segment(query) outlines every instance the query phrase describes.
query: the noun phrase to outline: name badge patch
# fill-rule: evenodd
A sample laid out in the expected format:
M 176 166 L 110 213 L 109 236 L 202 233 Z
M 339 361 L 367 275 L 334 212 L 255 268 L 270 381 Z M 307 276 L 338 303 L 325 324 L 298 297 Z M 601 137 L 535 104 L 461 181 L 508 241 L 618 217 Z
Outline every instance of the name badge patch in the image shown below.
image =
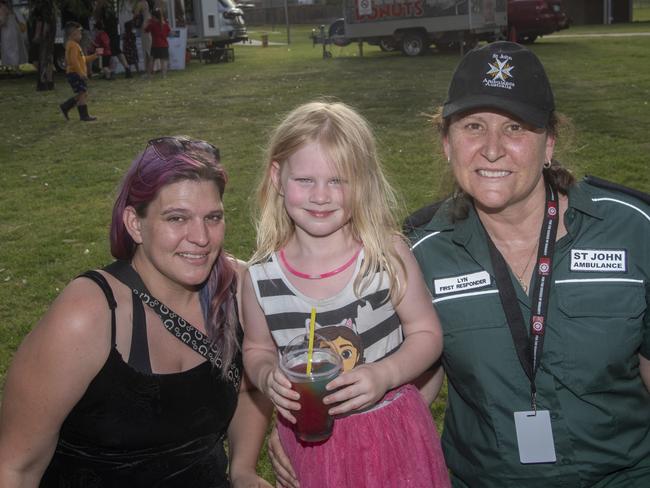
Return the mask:
M 596 272 L 627 272 L 627 250 L 613 249 L 571 249 L 570 271 Z
M 473 289 L 486 287 L 491 285 L 491 278 L 488 272 L 484 271 L 474 273 L 452 277 L 434 280 L 434 291 L 435 295 L 439 295 L 458 292 Z

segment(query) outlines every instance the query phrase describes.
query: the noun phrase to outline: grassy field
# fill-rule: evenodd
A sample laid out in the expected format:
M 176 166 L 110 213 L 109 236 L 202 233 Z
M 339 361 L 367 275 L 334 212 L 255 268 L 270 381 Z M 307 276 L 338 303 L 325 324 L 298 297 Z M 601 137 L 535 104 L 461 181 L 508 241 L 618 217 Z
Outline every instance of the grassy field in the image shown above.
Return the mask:
M 308 27 L 292 28 L 292 45 L 237 46 L 235 63 L 203 65 L 193 61 L 184 72 L 172 72 L 167 79 L 90 81 L 90 112 L 100 118 L 96 123 L 65 122 L 56 106 L 71 94 L 63 76 L 57 76 L 54 92 L 34 92 L 35 78 L 0 79 L 0 209 L 0 384 L 16 347 L 66 283 L 79 272 L 109 263 L 107 231 L 115 187 L 133 157 L 143 149 L 147 140 L 161 135 L 186 134 L 218 144 L 231 177 L 225 200 L 228 221 L 227 248 L 240 258 L 248 258 L 255 242 L 250 217 L 250 195 L 260 172 L 263 149 L 269 131 L 287 111 L 299 103 L 323 96 L 335 97 L 358 108 L 374 125 L 386 171 L 403 196 L 403 214 L 420 207 L 441 193 L 440 176 L 444 164 L 438 156 L 436 140 L 425 115 L 442 103 L 458 54 L 432 53 L 413 59 L 367 46 L 361 59 L 355 45 L 333 49 L 333 59 L 322 60 L 320 47 L 312 47 Z M 650 192 L 648 128 L 650 124 L 650 35 L 590 37 L 547 36 L 531 46 L 544 62 L 555 90 L 557 108 L 572 119 L 577 130 L 559 157 L 580 176 L 590 173 Z M 621 25 L 572 28 L 562 34 L 650 32 L 650 22 Z M 444 408 L 444 398 L 434 406 L 434 415 L 440 423 Z M 285 42 L 285 32 L 270 32 L 270 42 Z M 264 28 L 256 28 L 251 37 L 258 39 Z M 259 468 L 269 477 L 268 466 L 263 462 Z
M 633 0 L 633 21 L 650 21 L 650 0 Z

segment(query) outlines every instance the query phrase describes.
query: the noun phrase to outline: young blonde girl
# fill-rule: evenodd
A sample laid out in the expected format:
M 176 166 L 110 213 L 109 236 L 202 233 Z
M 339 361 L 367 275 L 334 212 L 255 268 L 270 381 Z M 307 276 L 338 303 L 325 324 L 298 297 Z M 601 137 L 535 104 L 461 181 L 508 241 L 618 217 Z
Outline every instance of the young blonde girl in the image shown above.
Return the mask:
M 436 430 L 427 406 L 417 389 L 409 384 L 428 369 L 441 353 L 442 339 L 439 323 L 417 264 L 399 232 L 392 210 L 396 199 L 382 172 L 370 126 L 360 115 L 343 103 L 311 102 L 294 109 L 275 130 L 269 144 L 265 173 L 259 189 L 260 216 L 257 225 L 257 250 L 251 260 L 243 291 L 245 331 L 244 350 L 245 367 L 254 383 L 275 403 L 279 413 L 278 431 L 283 445 L 302 487 L 448 487 L 449 483 Z M 349 367 L 326 387 L 331 393 L 324 400 L 336 418 L 331 438 L 318 444 L 299 441 L 292 430 L 299 397 L 278 367 L 278 352 L 293 338 L 305 332 L 312 308 L 316 309 L 316 327 L 325 333 L 328 328 L 344 326 L 359 338 L 361 347 L 341 348 L 341 355 L 363 355 L 346 363 Z

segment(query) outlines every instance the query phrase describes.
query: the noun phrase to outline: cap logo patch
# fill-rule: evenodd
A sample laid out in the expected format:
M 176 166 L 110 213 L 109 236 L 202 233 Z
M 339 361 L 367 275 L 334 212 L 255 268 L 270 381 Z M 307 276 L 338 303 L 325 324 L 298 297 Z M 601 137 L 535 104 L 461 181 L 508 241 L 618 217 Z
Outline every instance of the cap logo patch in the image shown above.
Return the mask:
M 488 87 L 504 88 L 510 90 L 515 86 L 515 82 L 509 81 L 513 76 L 512 71 L 515 67 L 511 64 L 512 57 L 502 54 L 493 54 L 494 62 L 488 62 L 489 69 L 486 73 L 487 77 L 484 77 L 483 84 Z

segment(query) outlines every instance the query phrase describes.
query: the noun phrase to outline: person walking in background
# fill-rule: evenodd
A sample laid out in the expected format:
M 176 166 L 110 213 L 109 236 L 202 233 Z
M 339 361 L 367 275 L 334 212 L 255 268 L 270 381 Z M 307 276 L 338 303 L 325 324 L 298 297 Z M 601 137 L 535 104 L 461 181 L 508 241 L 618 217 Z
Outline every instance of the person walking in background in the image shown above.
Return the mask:
M 133 21 L 128 21 L 124 23 L 124 32 L 122 36 L 122 45 L 125 58 L 129 68 L 133 67 L 134 70 L 139 73 L 139 61 L 135 34 L 133 30 Z
M 145 76 L 147 76 L 152 70 L 151 47 L 151 34 L 143 29 L 148 23 L 151 17 L 151 10 L 148 0 L 138 0 L 133 8 L 133 25 L 136 29 L 137 33 L 141 40 L 141 44 L 142 50 Z
M 75 106 L 77 107 L 81 121 L 94 121 L 97 117 L 90 116 L 88 112 L 88 108 L 87 104 L 88 94 L 87 82 L 88 78 L 87 69 L 87 63 L 95 60 L 103 52 L 101 47 L 97 48 L 95 54 L 85 56 L 79 43 L 82 35 L 82 28 L 80 24 L 76 22 L 68 22 L 65 29 L 67 41 L 65 47 L 66 73 L 66 77 L 75 95 L 62 103 L 59 107 L 65 118 L 69 120 L 68 112 Z
M 78 22 L 82 27 L 82 37 L 79 43 L 84 54 L 91 54 L 95 52 L 94 33 L 94 25 L 96 20 L 92 13 L 96 0 L 76 0 L 73 2 L 67 1 L 53 2 L 61 7 L 60 8 L 55 5 L 50 7 L 59 9 L 62 25 L 66 25 L 69 22 Z M 87 68 L 88 76 L 90 80 L 96 72 L 100 62 L 98 61 L 93 63 L 89 62 Z M 92 71 L 95 66 L 95 73 Z
M 118 30 L 118 20 L 115 12 L 111 9 L 104 9 L 105 15 L 104 24 L 110 40 L 110 45 L 112 56 L 116 58 L 123 68 L 125 73 L 125 78 L 131 78 L 132 76 L 131 70 L 121 47 L 120 36 Z
M 89 270 L 71 281 L 19 347 L 7 376 L 0 416 L 0 487 L 5 488 L 141 488 L 164 487 L 210 488 L 272 488 L 255 474 L 255 465 L 273 406 L 251 386 L 241 366 L 241 331 L 236 304 L 239 278 L 243 265 L 223 249 L 225 226 L 223 198 L 228 178 L 216 148 L 207 142 L 181 137 L 162 137 L 149 141 L 144 151 L 136 156 L 122 181 L 113 207 L 109 246 L 116 261 L 101 270 Z
M 115 80 L 112 68 L 112 55 L 110 39 L 102 21 L 97 21 L 95 25 L 95 36 L 94 43 L 96 48 L 100 48 L 102 53 L 101 58 L 103 79 L 111 81 Z
M 152 76 L 155 61 L 159 60 L 162 77 L 166 77 L 169 58 L 169 46 L 167 37 L 171 29 L 163 14 L 161 9 L 155 9 L 152 14 L 152 17 L 144 28 L 145 31 L 151 33 L 152 39 L 151 55 L 152 61 L 150 64 L 149 73 Z
M 243 309 L 245 321 L 244 362 L 251 379 L 277 406 L 279 436 L 302 485 L 307 488 L 361 487 L 447 488 L 450 484 L 432 416 L 418 389 L 408 382 L 414 381 L 437 360 L 442 348 L 440 325 L 416 262 L 399 230 L 393 212 L 395 196 L 381 169 L 373 134 L 366 120 L 343 103 L 312 102 L 294 109 L 272 134 L 259 193 L 260 217 L 257 227 L 257 249 L 250 262 L 243 289 Z M 343 337 L 340 326 L 358 339 L 354 359 L 350 361 L 348 348 L 341 348 L 345 371 L 326 386 L 331 393 L 323 399 L 331 415 L 337 416 L 331 437 L 319 443 L 299 442 L 291 426 L 296 421 L 292 412 L 300 407 L 298 394 L 278 367 L 278 352 L 295 337 L 304 334 L 312 307 L 316 312 L 316 331 Z
M 116 58 L 125 70 L 125 77 L 129 78 L 131 74 L 120 44 L 120 36 L 118 30 L 118 18 L 115 9 L 115 4 L 110 0 L 97 0 L 93 12 L 93 16 L 96 23 L 101 23 L 105 32 L 108 36 L 110 46 L 111 56 Z

